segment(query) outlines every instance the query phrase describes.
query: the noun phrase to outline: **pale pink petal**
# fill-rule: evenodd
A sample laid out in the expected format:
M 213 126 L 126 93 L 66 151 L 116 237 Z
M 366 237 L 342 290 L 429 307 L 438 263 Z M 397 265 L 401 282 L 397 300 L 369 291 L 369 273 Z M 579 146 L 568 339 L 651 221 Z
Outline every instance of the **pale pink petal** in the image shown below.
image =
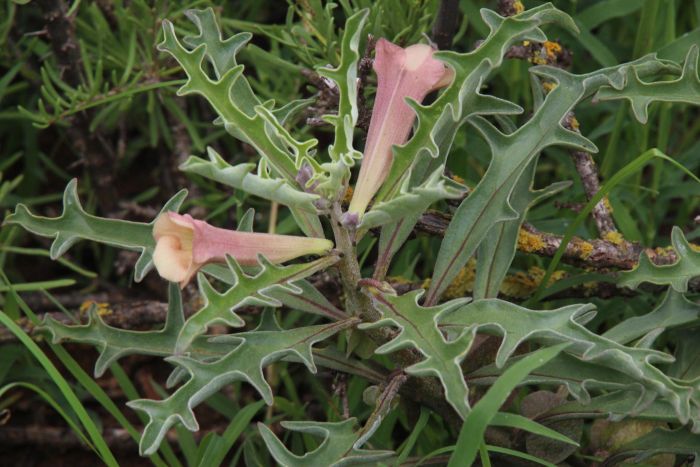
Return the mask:
M 274 263 L 281 263 L 304 255 L 328 253 L 332 248 L 334 243 L 325 239 L 256 233 L 242 232 L 214 227 L 204 221 L 194 219 L 190 216 L 169 212 L 163 214 L 156 220 L 153 232 L 156 243 L 153 259 L 155 266 L 161 277 L 174 282 L 178 282 L 184 287 L 202 266 L 212 262 L 224 262 L 226 255 L 230 255 L 242 265 L 257 265 L 259 253 Z
M 406 97 L 421 102 L 429 92 L 449 84 L 453 74 L 443 63 L 433 57 L 434 49 L 427 45 L 417 44 L 404 49 L 384 39 L 377 41 L 374 65 L 378 80 L 378 87 L 360 171 L 346 219 L 359 219 L 387 176 L 393 161 L 392 146 L 406 143 L 416 116 L 414 112 L 405 101 Z

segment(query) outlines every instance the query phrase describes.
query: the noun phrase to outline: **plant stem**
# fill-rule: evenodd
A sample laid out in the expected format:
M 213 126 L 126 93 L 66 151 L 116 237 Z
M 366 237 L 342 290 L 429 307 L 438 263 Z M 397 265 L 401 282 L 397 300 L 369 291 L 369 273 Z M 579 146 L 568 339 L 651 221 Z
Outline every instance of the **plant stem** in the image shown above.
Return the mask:
M 372 304 L 371 299 L 360 291 L 358 283 L 362 278 L 359 264 L 357 260 L 355 248 L 350 233 L 340 222 L 342 211 L 340 204 L 335 201 L 330 212 L 331 222 L 337 248 L 343 256 L 339 264 L 340 277 L 345 296 L 346 312 L 352 316 L 358 316 L 365 322 L 373 322 L 378 320 L 382 317 Z M 401 391 L 416 402 L 432 409 L 446 420 L 453 428 L 458 429 L 461 424 L 461 420 L 455 411 L 444 399 L 444 391 L 440 382 L 435 378 L 422 378 L 410 377 Z M 397 367 L 403 369 L 423 360 L 423 356 L 417 351 L 413 349 L 404 349 L 392 354 L 392 358 Z M 386 327 L 377 329 L 353 332 L 363 332 L 378 345 L 382 345 L 395 337 L 395 332 Z
M 345 293 L 346 311 L 353 316 L 358 316 L 365 321 L 373 322 L 380 318 L 379 314 L 372 305 L 370 299 L 359 291 L 358 283 L 362 278 L 359 264 L 357 259 L 355 246 L 350 236 L 350 232 L 344 227 L 340 223 L 342 212 L 340 204 L 337 202 L 333 204 L 331 212 L 331 222 L 337 249 L 342 253 L 342 258 L 339 264 L 341 282 Z

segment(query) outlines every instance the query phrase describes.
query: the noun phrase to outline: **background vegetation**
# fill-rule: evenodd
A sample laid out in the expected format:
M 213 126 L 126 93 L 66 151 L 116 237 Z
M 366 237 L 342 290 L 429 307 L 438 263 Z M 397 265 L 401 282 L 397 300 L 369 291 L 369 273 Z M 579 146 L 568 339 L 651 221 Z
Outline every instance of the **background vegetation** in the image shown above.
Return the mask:
M 201 98 L 174 96 L 184 76 L 172 58 L 155 50 L 162 38 L 161 19 L 168 18 L 179 28 L 190 27 L 183 17 L 185 9 L 215 7 L 226 35 L 245 30 L 255 34 L 251 44 L 238 55 L 257 95 L 282 102 L 311 97 L 316 100 L 294 124 L 300 135 L 313 135 L 326 145 L 332 136 L 327 127 L 313 125 L 327 103 L 321 86 L 306 69 L 338 62 L 340 28 L 350 13 L 369 6 L 371 34 L 406 46 L 430 35 L 441 3 L 437 0 L 339 0 L 335 8 L 316 0 L 290 2 L 237 0 L 229 3 L 108 0 L 86 1 L 39 0 L 5 2 L 0 13 L 0 208 L 5 212 L 20 202 L 49 217 L 60 214 L 62 190 L 71 178 L 79 178 L 79 195 L 89 213 L 148 222 L 180 187 L 192 193 L 182 210 L 222 226 L 234 227 L 248 206 L 256 207 L 256 225 L 281 233 L 298 233 L 288 212 L 241 193 L 225 193 L 208 180 L 176 170 L 190 154 L 202 155 L 210 145 L 232 163 L 256 159 L 254 152 L 211 123 L 215 116 Z M 12 465 L 93 464 L 95 455 L 85 447 L 81 426 L 92 426 L 122 465 L 146 464 L 133 440 L 143 422 L 123 402 L 140 396 L 159 398 L 168 372 L 158 360 L 131 356 L 95 382 L 89 374 L 97 354 L 85 346 L 49 344 L 31 333 L 35 314 L 52 313 L 63 320 L 80 319 L 93 302 L 113 324 L 139 329 L 163 321 L 167 285 L 152 274 L 135 288 L 131 271 L 137 255 L 90 243 L 81 243 L 56 263 L 48 260 L 49 239 L 38 238 L 11 224 L 0 228 L 0 301 L 4 313 L 0 355 L 0 456 Z M 201 431 L 195 435 L 181 428 L 157 456 L 168 465 L 212 465 L 225 457 L 231 464 L 269 465 L 272 460 L 250 420 L 273 424 L 282 419 L 334 419 L 345 411 L 366 416 L 372 410 L 361 400 L 367 381 L 323 371 L 317 376 L 279 364 L 270 376 L 276 395 L 274 408 L 264 408 L 244 385 L 232 396 L 222 391 L 200 410 Z M 551 28 L 547 35 L 558 40 L 557 58 L 578 74 L 658 52 L 659 57 L 682 61 L 690 45 L 700 43 L 700 0 L 556 0 L 554 5 L 572 16 L 582 32 L 577 36 Z M 672 225 L 681 226 L 690 242 L 700 239 L 700 186 L 684 170 L 657 160 L 616 186 L 607 197 L 617 231 L 605 234 L 591 217 L 574 232 L 582 239 L 603 240 L 632 248 L 669 246 Z M 657 148 L 693 173 L 700 173 L 700 123 L 698 108 L 666 104 L 652 105 L 646 126 L 632 118 L 629 106 L 603 102 L 576 109 L 580 129 L 602 150 L 595 157 L 602 183 L 651 148 Z M 598 306 L 599 314 L 587 327 L 603 331 L 661 301 L 658 288 L 625 295 L 606 285 L 607 266 L 586 263 L 558 266 L 558 282 L 543 306 L 554 308 L 584 297 Z M 536 174 L 536 187 L 571 179 L 574 185 L 529 212 L 527 221 L 537 231 L 561 237 L 587 199 L 574 159 L 557 149 L 545 151 Z M 450 442 L 449 428 L 429 414 L 394 411 L 373 438 L 381 447 L 407 453 L 404 460 L 414 462 Z M 404 249 L 388 274 L 397 283 L 419 283 L 430 276 L 440 242 L 430 235 L 417 235 Z M 456 139 L 448 170 L 473 187 L 484 173 L 490 159 L 489 149 L 470 127 L 462 129 Z M 489 92 L 531 109 L 529 65 L 548 58 L 546 50 L 508 61 L 490 85 Z M 503 295 L 519 301 L 532 298 L 553 255 L 533 255 L 524 242 Z M 458 26 L 448 49 L 468 51 L 489 31 L 477 12 L 480 7 L 499 8 L 497 1 L 460 0 Z M 582 446 L 567 459 L 571 465 L 590 465 L 603 459 L 609 450 L 589 424 L 564 428 L 584 432 Z M 299 452 L 312 448 L 314 439 L 294 433 L 286 443 Z M 377 240 L 369 235 L 358 248 L 366 266 L 376 259 L 368 252 Z M 535 406 L 533 387 L 519 390 L 514 403 Z M 197 307 L 194 289 L 185 289 L 185 308 Z M 463 288 L 452 291 L 453 296 L 469 294 L 469 278 L 463 278 Z M 297 313 L 283 316 L 289 323 L 301 319 Z M 699 288 L 691 288 L 690 299 L 697 301 Z M 525 0 L 529 9 L 543 2 Z

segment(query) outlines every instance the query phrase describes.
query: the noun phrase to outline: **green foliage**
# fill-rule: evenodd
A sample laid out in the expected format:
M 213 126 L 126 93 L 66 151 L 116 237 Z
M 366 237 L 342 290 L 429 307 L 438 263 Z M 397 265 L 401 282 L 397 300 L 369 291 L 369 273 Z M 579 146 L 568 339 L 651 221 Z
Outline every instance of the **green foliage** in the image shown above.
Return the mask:
M 102 218 L 88 214 L 83 208 L 78 197 L 77 180 L 73 179 L 66 187 L 63 196 L 63 214 L 56 218 L 48 218 L 32 214 L 24 204 L 18 204 L 14 213 L 6 217 L 4 222 L 8 224 L 17 224 L 35 234 L 54 238 L 50 252 L 52 259 L 57 259 L 81 239 L 85 239 L 140 252 L 139 258 L 135 266 L 135 281 L 139 281 L 154 267 L 152 258 L 155 244 L 152 234 L 154 220 L 149 224 Z M 181 190 L 162 207 L 161 212 L 175 211 L 179 209 L 187 194 L 187 190 Z
M 293 355 L 301 360 L 313 374 L 317 371 L 311 351 L 313 345 L 354 324 L 353 319 L 327 325 L 312 326 L 283 331 L 271 314 L 265 314 L 255 330 L 217 338 L 217 342 L 225 342 L 234 348 L 220 358 L 213 361 L 201 361 L 191 357 L 169 357 L 167 361 L 187 371 L 190 378 L 169 397 L 161 401 L 145 400 L 130 401 L 129 406 L 147 413 L 150 420 L 145 429 L 140 442 L 140 450 L 145 456 L 156 451 L 167 431 L 174 423 L 179 422 L 192 431 L 197 431 L 199 427 L 193 411 L 194 407 L 226 385 L 236 381 L 246 381 L 256 390 L 267 404 L 271 405 L 273 401 L 272 389 L 265 380 L 263 373 L 264 367 L 288 355 Z
M 398 328 L 399 333 L 391 340 L 374 351 L 379 354 L 390 353 L 412 345 L 425 357 L 422 361 L 404 369 L 409 374 L 420 376 L 438 376 L 444 388 L 446 399 L 463 418 L 469 413 L 468 389 L 464 380 L 460 364 L 466 356 L 474 339 L 476 328 L 465 327 L 448 341 L 442 334 L 438 326 L 443 318 L 464 303 L 464 299 L 446 303 L 440 306 L 426 309 L 418 305 L 418 300 L 423 293 L 419 291 L 398 296 L 380 293 L 377 289 L 371 292 L 382 317 L 373 323 L 360 325 L 360 329 L 370 329 L 390 325 Z
M 133 331 L 116 328 L 106 324 L 94 306 L 89 312 L 89 320 L 87 324 L 79 326 L 66 325 L 50 317 L 46 318 L 42 325 L 45 330 L 51 335 L 53 343 L 59 343 L 64 341 L 83 342 L 95 345 L 100 351 L 100 356 L 96 362 L 94 374 L 99 378 L 117 360 L 131 354 L 143 354 L 159 356 L 171 356 L 175 351 L 178 335 L 185 322 L 180 294 L 176 285 L 171 284 L 169 291 L 169 305 L 167 317 L 163 329 L 158 331 Z M 203 355 L 217 355 L 222 353 L 221 346 L 209 343 L 205 340 L 201 340 L 193 347 L 193 352 Z
M 276 266 L 260 255 L 259 260 L 261 268 L 254 276 L 247 275 L 230 255 L 226 261 L 234 279 L 232 287 L 222 293 L 217 292 L 202 274 L 198 276 L 199 290 L 205 305 L 179 326 L 179 332 L 174 353 L 179 354 L 184 353 L 197 336 L 205 332 L 208 326 L 216 323 L 225 324 L 231 327 L 242 327 L 245 323 L 236 313 L 237 309 L 244 306 L 280 306 L 282 303 L 269 294 L 282 292 L 297 294 L 303 291 L 295 285 L 293 281 L 302 279 L 330 266 L 337 261 L 337 257 L 331 256 L 308 263 L 284 267 Z
M 661 285 L 668 285 L 678 292 L 687 292 L 688 284 L 691 278 L 700 275 L 700 252 L 693 250 L 684 236 L 682 231 L 676 225 L 671 233 L 672 245 L 678 255 L 678 259 L 674 264 L 663 266 L 657 266 L 651 262 L 648 256 L 643 253 L 640 257 L 639 263 L 634 270 L 624 273 L 619 283 L 636 289 L 643 281 Z
M 282 179 L 270 177 L 262 177 L 251 172 L 255 169 L 255 164 L 241 164 L 232 167 L 210 146 L 207 150 L 209 161 L 193 156 L 187 159 L 180 167 L 184 172 L 197 174 L 238 190 L 305 211 L 314 212 L 313 201 L 318 199 L 318 195 L 299 191 L 294 189 Z
M 681 75 L 676 80 L 647 83 L 642 81 L 636 69 L 630 68 L 626 70 L 625 86 L 613 85 L 600 89 L 596 95 L 596 99 L 603 100 L 627 99 L 630 103 L 635 116 L 639 122 L 647 124 L 650 104 L 661 101 L 665 102 L 684 103 L 696 105 L 700 105 L 700 79 L 698 75 L 698 63 L 699 47 L 696 45 L 691 47 L 685 59 Z
M 163 206 L 139 217 L 184 209 L 208 213 L 213 225 L 236 219 L 239 231 L 250 231 L 265 218 L 270 232 L 333 238 L 336 250 L 323 257 L 279 266 L 258 255 L 258 265 L 241 266 L 235 257 L 201 268 L 196 298 L 184 302 L 176 284 L 169 284 L 167 320 L 161 329 L 131 330 L 110 326 L 96 306 L 89 310 L 87 323 L 69 324 L 46 316 L 38 330 L 51 336 L 50 346 L 76 378 L 134 437 L 137 433 L 118 408 L 57 343 L 87 343 L 99 349 L 95 377 L 111 371 L 145 425 L 138 448 L 158 465 L 180 463 L 164 439 L 171 428 L 178 430 L 182 453 L 189 464 L 337 465 L 411 462 L 454 451 L 450 465 L 470 465 L 478 457 L 489 466 L 489 455 L 512 456 L 546 465 L 517 434 L 513 445 L 497 446 L 483 438 L 489 425 L 576 445 L 550 423 L 606 417 L 670 422 L 675 430 L 657 430 L 627 444 L 606 462 L 634 456 L 638 461 L 663 451 L 696 458 L 700 415 L 697 279 L 700 275 L 700 256 L 692 242 L 700 233 L 681 229 L 698 214 L 696 109 L 676 123 L 669 104 L 700 105 L 697 44 L 675 33 L 675 2 L 609 0 L 602 6 L 587 3 L 574 18 L 548 3 L 505 18 L 468 0 L 459 3 L 468 17 L 455 36 L 455 48 L 434 54 L 454 72 L 452 83 L 425 102 L 407 101 L 417 120 L 407 143 L 393 148 L 394 163 L 360 226 L 341 225 L 347 189 L 362 158 L 360 116 L 372 98 L 375 80 L 360 73 L 368 33 L 406 45 L 420 41 L 437 13 L 439 1 L 342 0 L 337 4 L 312 0 L 290 4 L 284 25 L 261 24 L 269 6 L 243 1 L 235 18 L 219 20 L 215 9 L 187 10 L 137 1 L 115 4 L 111 14 L 96 4 L 73 6 L 81 59 L 76 79 L 64 78 L 60 53 L 49 40 L 21 38 L 26 54 L 42 57 L 50 50 L 60 55 L 37 70 L 12 64 L 0 78 L 0 100 L 40 83 L 41 98 L 21 102 L 19 113 L 36 126 L 71 138 L 80 119 L 90 123 L 80 130 L 105 146 L 122 145 L 114 173 L 133 166 L 142 148 L 160 143 L 178 156 L 138 173 L 178 167 L 194 181 L 166 177 L 171 185 L 186 183 L 200 196 L 186 202 L 184 188 L 167 201 L 152 179 L 153 189 L 124 197 Z M 82 239 L 137 252 L 134 278 L 140 282 L 154 265 L 153 222 L 134 222 L 88 214 L 101 208 L 99 162 L 86 156 L 84 208 L 74 178 L 46 154 L 27 156 L 27 172 L 38 163 L 65 186 L 60 216 L 39 216 L 43 199 L 28 197 L 5 219 L 0 236 L 0 267 L 8 254 L 47 254 L 13 247 L 19 228 L 54 240 L 48 255 L 56 260 Z M 622 235 L 599 238 L 623 257 L 630 240 L 661 245 L 668 230 L 678 261 L 661 267 L 643 253 L 635 269 L 619 272 L 604 264 L 593 274 L 575 272 L 598 259 L 583 251 L 565 269 L 570 276 L 556 284 L 562 296 L 544 290 L 573 236 L 592 237 L 586 217 L 600 200 L 609 206 Z M 14 291 L 75 284 L 73 278 L 0 286 L 13 294 L 0 318 L 55 379 L 59 391 L 40 393 L 106 463 L 117 464 L 92 419 L 64 378 L 12 319 L 28 311 Z M 547 271 L 526 285 L 535 295 L 523 304 L 498 299 L 501 288 L 548 264 L 539 257 L 516 254 L 525 221 L 560 238 Z M 580 184 L 561 181 L 574 175 L 566 150 L 597 152 L 606 183 L 577 216 L 554 210 L 552 195 L 563 205 L 581 201 Z M 131 354 L 164 358 L 172 367 L 160 400 L 142 399 L 117 361 Z M 504 59 L 516 48 L 532 47 L 531 62 L 540 63 L 553 47 L 545 33 L 551 29 L 574 47 L 574 56 L 587 54 L 605 67 L 596 71 L 577 62 L 571 72 L 548 64 L 526 68 Z M 561 402 L 530 418 L 518 413 L 521 398 L 534 385 L 560 387 Z M 75 248 L 64 262 L 85 278 L 95 277 L 79 265 L 95 256 L 106 282 L 115 262 L 109 250 Z M 189 433 L 201 427 L 194 409 L 204 403 L 227 417 L 226 432 L 207 435 L 198 447 Z M 639 10 L 643 26 L 632 43 L 613 47 L 607 25 Z M 441 242 L 410 237 L 432 207 L 436 218 L 449 221 Z M 24 178 L 12 178 L 0 186 L 0 205 L 16 204 Z M 598 293 L 590 277 L 619 285 L 625 300 Z M 299 72 L 305 66 L 316 70 L 317 94 L 310 97 Z M 175 59 L 187 78 L 178 80 L 166 57 L 152 51 L 155 44 Z M 0 171 L 13 169 L 24 153 L 7 154 Z M 639 124 L 612 105 L 627 99 Z M 126 138 L 147 120 L 148 136 Z M 298 123 L 301 114 L 325 125 L 316 128 Z M 174 101 L 174 85 L 179 96 L 196 95 L 198 99 Z M 664 171 L 664 160 L 684 171 Z M 362 393 L 378 396 L 364 407 Z M 21 151 L 33 152 L 31 135 Z M 474 48 L 475 31 L 486 36 Z M 229 162 L 224 154 L 246 154 Z M 629 178 L 626 190 L 612 190 Z M 55 397 L 62 393 L 71 411 Z M 375 231 L 380 230 L 375 263 Z M 590 454 L 582 445 L 574 456 Z M 250 43 L 255 33 L 266 41 Z M 403 444 L 395 433 L 409 434 Z M 8 34 L 0 21 L 0 39 Z
M 357 464 L 375 463 L 390 457 L 393 453 L 389 451 L 368 450 L 360 448 L 362 444 L 360 433 L 356 432 L 354 428 L 357 423 L 355 417 L 341 422 L 283 422 L 282 426 L 289 430 L 311 434 L 323 437 L 323 442 L 317 449 L 302 456 L 298 456 L 289 451 L 267 426 L 258 423 L 258 428 L 270 452 L 276 461 L 282 465 L 295 466 L 316 465 L 339 466 Z
M 543 79 L 556 83 L 556 88 L 549 93 L 540 107 L 527 123 L 508 135 L 502 133 L 482 117 L 470 118 L 469 122 L 477 128 L 491 148 L 493 159 L 487 172 L 467 199 L 461 204 L 447 230 L 438 257 L 429 292 L 426 299 L 428 303 L 435 303 L 441 294 L 476 250 L 493 224 L 517 218 L 517 214 L 510 202 L 511 193 L 526 166 L 543 150 L 550 146 L 559 145 L 582 151 L 597 152 L 595 145 L 579 133 L 565 128 L 561 122 L 579 101 L 594 94 L 600 87 L 614 83 L 618 86 L 625 86 L 625 71 L 633 67 L 639 74 L 656 76 L 674 71 L 674 67 L 650 56 L 631 63 L 577 76 L 552 67 L 535 67 L 532 72 Z M 490 219 L 480 223 L 479 219 Z

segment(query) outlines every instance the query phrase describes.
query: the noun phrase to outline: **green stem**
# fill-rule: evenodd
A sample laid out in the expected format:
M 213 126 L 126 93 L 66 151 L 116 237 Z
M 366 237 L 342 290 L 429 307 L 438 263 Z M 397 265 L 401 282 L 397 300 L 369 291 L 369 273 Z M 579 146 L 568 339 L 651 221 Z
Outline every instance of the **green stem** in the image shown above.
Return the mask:
M 369 298 L 365 295 L 361 293 L 358 287 L 358 282 L 362 279 L 360 267 L 357 259 L 355 246 L 351 238 L 350 233 L 341 223 L 342 212 L 340 204 L 336 202 L 333 205 L 331 212 L 331 222 L 337 249 L 342 253 L 342 258 L 339 264 L 341 282 L 345 293 L 346 311 L 353 316 L 358 316 L 364 320 L 370 322 L 377 321 L 380 317 L 379 313 L 374 309 Z
M 330 214 L 336 247 L 343 255 L 342 260 L 338 263 L 341 281 L 345 295 L 346 312 L 353 316 L 358 316 L 365 322 L 373 322 L 380 319 L 381 315 L 374 307 L 370 298 L 359 290 L 358 283 L 362 278 L 359 264 L 357 260 L 355 248 L 349 231 L 341 225 L 342 210 L 339 202 L 334 202 Z M 401 391 L 417 402 L 430 408 L 440 415 L 449 424 L 455 429 L 459 429 L 461 420 L 452 407 L 445 401 L 443 387 L 436 378 L 412 378 L 407 381 Z M 407 348 L 392 354 L 392 359 L 398 368 L 406 368 L 422 360 L 422 355 L 418 352 Z M 383 344 L 394 338 L 393 332 L 386 327 L 382 328 L 356 332 L 365 332 L 368 337 L 378 345 Z

